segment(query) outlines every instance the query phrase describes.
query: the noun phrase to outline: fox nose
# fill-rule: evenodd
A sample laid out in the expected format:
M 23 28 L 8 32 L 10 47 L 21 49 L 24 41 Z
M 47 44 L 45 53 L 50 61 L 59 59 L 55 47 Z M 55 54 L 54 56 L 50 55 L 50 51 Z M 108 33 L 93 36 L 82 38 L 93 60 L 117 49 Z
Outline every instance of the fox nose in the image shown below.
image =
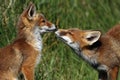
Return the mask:
M 55 27 L 55 31 L 57 31 L 58 30 L 58 26 L 56 25 L 55 24 L 56 29 Z
M 57 31 L 58 29 L 56 25 L 55 26 L 55 27 L 53 31 Z
M 54 31 L 57 31 L 59 29 L 55 28 Z

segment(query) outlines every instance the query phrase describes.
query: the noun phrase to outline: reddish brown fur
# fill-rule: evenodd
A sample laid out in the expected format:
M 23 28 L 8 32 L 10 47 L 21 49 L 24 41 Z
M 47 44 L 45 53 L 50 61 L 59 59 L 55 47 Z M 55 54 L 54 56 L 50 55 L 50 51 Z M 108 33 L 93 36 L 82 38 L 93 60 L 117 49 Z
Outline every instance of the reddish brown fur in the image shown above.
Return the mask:
M 17 47 L 15 45 L 16 43 L 12 44 L 7 46 L 7 47 L 0 49 L 0 80 L 12 80 L 18 76 L 19 66 L 20 68 L 21 64 L 23 58 L 21 53 Z
M 108 75 L 109 79 L 110 80 L 116 80 L 118 75 L 118 72 L 120 64 L 120 25 L 117 25 L 115 26 L 111 29 L 104 35 L 101 36 L 99 40 L 100 43 L 101 41 L 101 45 L 97 48 L 93 49 L 90 49 L 86 46 L 90 46 L 89 45 L 85 38 L 84 39 L 84 35 L 88 32 L 90 31 L 75 29 L 70 29 L 66 30 L 62 29 L 60 31 L 59 29 L 61 37 L 62 35 L 66 36 L 65 35 L 70 37 L 71 38 L 73 42 L 79 42 L 80 44 L 80 48 L 83 54 L 88 56 L 92 58 L 93 57 L 96 55 L 97 55 L 97 60 L 99 64 L 103 64 L 107 66 L 108 68 L 107 73 L 109 76 Z M 106 78 L 104 77 L 99 78 L 102 80 L 106 80 Z
M 30 3 L 30 4 L 23 12 L 20 17 L 18 22 L 17 27 L 18 32 L 17 37 L 13 43 L 5 47 L 0 49 L 0 80 L 17 80 L 17 79 L 19 72 L 22 72 L 24 74 L 25 80 L 34 80 L 34 70 L 36 63 L 36 59 L 40 53 L 40 51 L 35 49 L 34 47 L 35 43 L 33 31 L 35 26 L 37 26 L 41 27 L 43 25 L 47 25 L 49 27 L 53 24 L 49 22 L 48 22 L 42 14 L 37 13 L 32 19 L 33 20 L 28 20 L 28 12 L 30 8 L 31 7 L 35 7 L 33 3 Z

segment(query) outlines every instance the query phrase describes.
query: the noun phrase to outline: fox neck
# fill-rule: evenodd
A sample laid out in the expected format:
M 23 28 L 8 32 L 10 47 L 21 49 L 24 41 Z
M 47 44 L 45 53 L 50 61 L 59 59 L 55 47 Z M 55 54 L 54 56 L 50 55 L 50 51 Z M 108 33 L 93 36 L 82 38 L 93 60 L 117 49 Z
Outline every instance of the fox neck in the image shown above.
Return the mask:
M 98 71 L 108 71 L 109 68 L 105 65 L 104 64 L 100 64 L 98 60 L 99 53 L 98 55 L 97 51 L 97 47 L 95 51 L 94 50 L 88 51 L 89 50 L 83 51 L 75 51 L 77 54 L 78 55 L 89 64 L 95 69 Z M 83 54 L 87 52 L 88 52 L 88 54 Z M 91 55 L 90 56 L 90 54 L 91 54 Z
M 35 27 L 33 34 L 33 39 L 31 43 L 31 40 L 28 39 L 28 41 L 36 50 L 41 51 L 42 49 L 42 45 L 43 47 L 42 42 L 42 38 L 40 34 L 39 28 L 37 27 Z
M 75 52 L 84 60 L 95 68 L 98 67 L 99 64 L 97 60 L 98 56 L 97 51 L 101 45 L 101 42 L 97 41 L 99 42 L 97 42 L 94 44 L 90 46 L 86 46 L 81 49 L 78 51 Z
M 33 29 L 28 28 L 22 29 L 24 30 L 19 31 L 17 38 L 18 39 L 24 39 L 25 41 L 26 42 L 32 46 L 33 46 L 35 50 L 40 51 L 41 51 L 42 47 L 42 40 L 39 29 L 36 25 Z
M 93 51 L 91 51 L 86 50 L 82 51 L 75 51 L 80 57 L 88 63 L 93 66 L 97 66 L 98 64 L 97 58 L 98 54 L 97 56 L 96 51 L 91 50 Z M 88 52 L 87 53 L 87 54 L 84 53 Z

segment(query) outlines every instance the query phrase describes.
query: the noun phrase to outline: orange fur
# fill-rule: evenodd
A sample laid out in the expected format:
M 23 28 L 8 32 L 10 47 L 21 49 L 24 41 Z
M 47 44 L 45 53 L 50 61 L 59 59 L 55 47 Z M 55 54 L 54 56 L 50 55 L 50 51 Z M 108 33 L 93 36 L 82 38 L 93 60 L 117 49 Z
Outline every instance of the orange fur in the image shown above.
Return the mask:
M 53 31 L 56 29 L 54 25 L 54 24 L 51 23 L 47 21 L 43 15 L 35 12 L 35 5 L 32 3 L 30 3 L 28 7 L 25 9 L 21 15 L 17 24 L 17 29 L 18 31 L 17 36 L 14 42 L 11 44 L 5 47 L 0 49 L 0 80 L 17 80 L 19 73 L 22 72 L 25 78 L 25 80 L 34 80 L 34 70 L 36 65 L 38 64 L 41 50 L 42 48 L 42 40 L 40 35 L 44 32 Z
M 73 48 L 73 49 L 77 54 L 77 55 L 81 56 L 81 58 L 87 62 L 98 71 L 99 75 L 99 79 L 102 80 L 116 80 L 118 75 L 118 72 L 120 64 L 120 25 L 117 25 L 115 26 L 111 29 L 104 35 L 101 36 L 101 32 L 99 31 L 82 30 L 78 29 L 69 29 L 63 30 L 65 29 L 60 29 L 57 31 L 56 32 L 57 37 L 60 38 L 71 47 Z M 76 43 L 80 46 L 78 48 L 74 43 Z M 74 44 L 74 46 L 71 46 L 71 44 Z M 71 43 L 67 43 L 69 42 L 71 41 Z

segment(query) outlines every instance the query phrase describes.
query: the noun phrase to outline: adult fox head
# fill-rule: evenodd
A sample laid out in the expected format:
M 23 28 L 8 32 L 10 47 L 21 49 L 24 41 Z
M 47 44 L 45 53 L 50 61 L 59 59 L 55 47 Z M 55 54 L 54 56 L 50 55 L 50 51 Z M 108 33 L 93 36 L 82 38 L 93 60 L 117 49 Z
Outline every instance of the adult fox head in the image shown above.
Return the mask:
M 93 45 L 94 43 L 98 41 L 101 35 L 101 32 L 99 31 L 93 31 L 85 30 L 81 30 L 74 28 L 72 29 L 65 29 L 67 30 L 63 29 L 59 29 L 59 30 L 55 32 L 58 38 L 59 38 L 73 49 L 76 51 L 76 50 L 80 50 L 81 51 L 84 47 Z
M 48 21 L 47 20 L 44 16 L 45 15 L 36 12 L 36 8 L 34 4 L 32 3 L 30 3 L 28 7 L 24 10 L 20 17 L 17 25 L 18 31 L 20 33 L 22 33 L 26 31 L 26 30 L 30 30 L 30 31 L 34 30 L 34 28 L 38 27 L 39 28 L 39 32 L 42 33 L 56 30 L 56 29 L 55 25 Z

